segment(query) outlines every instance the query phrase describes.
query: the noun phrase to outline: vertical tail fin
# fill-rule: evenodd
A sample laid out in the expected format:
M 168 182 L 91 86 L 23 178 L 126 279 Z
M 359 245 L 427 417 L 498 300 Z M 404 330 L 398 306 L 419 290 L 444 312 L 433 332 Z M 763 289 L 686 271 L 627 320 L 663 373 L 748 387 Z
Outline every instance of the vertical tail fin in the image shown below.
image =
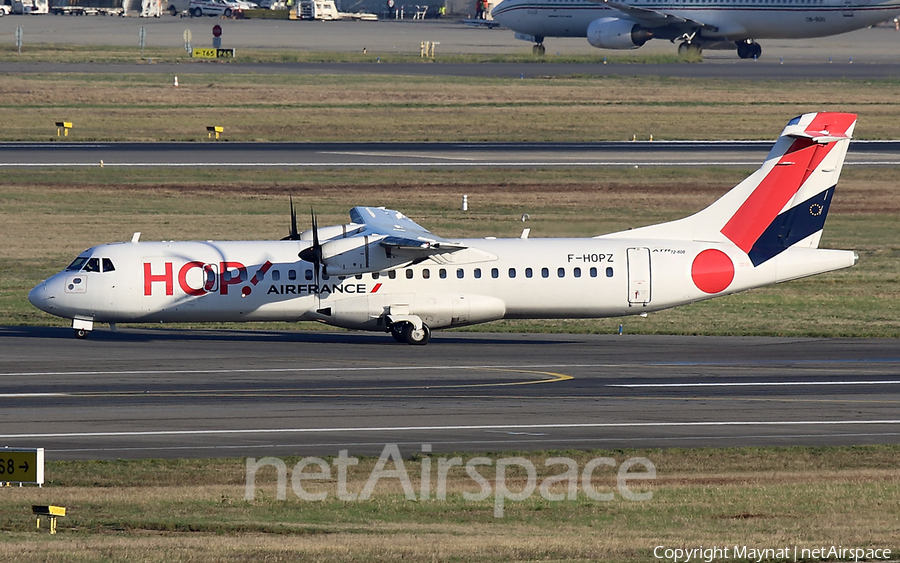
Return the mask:
M 817 247 L 856 120 L 856 115 L 837 113 L 814 113 L 797 117 L 789 122 L 761 169 L 754 176 L 764 172 L 759 180 L 745 187 L 746 195 L 721 229 L 721 233 L 749 255 L 754 265 L 759 265 L 795 244 L 813 248 Z
M 758 266 L 792 246 L 817 247 L 856 121 L 856 115 L 831 112 L 803 114 L 790 120 L 759 169 L 707 208 L 685 219 L 619 233 L 612 236 L 643 237 L 657 237 L 718 242 L 729 241 L 748 254 L 754 266 Z

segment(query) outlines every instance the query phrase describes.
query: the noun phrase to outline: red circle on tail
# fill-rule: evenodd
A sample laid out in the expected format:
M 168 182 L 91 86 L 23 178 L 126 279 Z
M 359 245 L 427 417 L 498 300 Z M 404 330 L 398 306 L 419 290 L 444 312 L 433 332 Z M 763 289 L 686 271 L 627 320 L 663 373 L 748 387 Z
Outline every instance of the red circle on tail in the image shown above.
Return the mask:
M 734 278 L 735 271 L 733 263 L 729 257 L 724 252 L 713 249 L 707 249 L 698 254 L 693 262 L 691 274 L 694 284 L 703 292 L 711 294 L 723 291 L 730 285 Z

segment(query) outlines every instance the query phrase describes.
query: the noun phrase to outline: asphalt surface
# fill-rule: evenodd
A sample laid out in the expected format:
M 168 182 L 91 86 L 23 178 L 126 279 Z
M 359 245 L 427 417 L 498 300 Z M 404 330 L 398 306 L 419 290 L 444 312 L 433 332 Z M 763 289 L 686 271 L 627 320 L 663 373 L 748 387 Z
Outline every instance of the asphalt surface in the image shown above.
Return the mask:
M 625 319 L 626 336 L 438 333 L 426 348 L 398 345 L 387 335 L 363 333 L 309 333 L 253 331 L 97 330 L 86 340 L 76 340 L 68 328 L 0 328 L 0 445 L 47 448 L 47 459 L 89 459 L 296 455 L 378 454 L 387 443 L 398 443 L 403 453 L 414 453 L 429 443 L 435 452 L 589 448 L 900 443 L 900 340 L 628 336 L 626 327 L 639 320 Z
M 556 166 L 711 166 L 736 167 L 757 166 L 763 161 L 774 141 L 635 142 L 558 143 L 256 143 L 234 142 L 180 143 L 0 143 L 0 167 L 97 166 L 102 162 L 106 166 L 266 167 L 462 167 L 466 168 Z M 853 141 L 848 156 L 846 166 L 900 166 L 900 141 Z
M 613 51 L 593 48 L 582 38 L 548 38 L 545 42 L 548 54 L 529 63 L 435 64 L 378 62 L 394 54 L 419 54 L 422 41 L 437 42 L 437 54 L 530 55 L 532 44 L 515 39 L 513 32 L 505 29 L 476 29 L 450 21 L 298 22 L 267 20 L 219 20 L 211 18 L 126 18 L 45 16 L 0 18 L 0 43 L 14 49 L 15 27 L 23 27 L 23 54 L 34 44 L 99 45 L 134 46 L 136 60 L 141 56 L 138 41 L 140 29 L 145 28 L 147 47 L 184 48 L 184 31 L 191 31 L 193 47 L 211 46 L 213 25 L 218 24 L 223 28 L 223 46 L 245 51 L 261 50 L 368 53 L 370 62 L 352 63 L 300 63 L 240 64 L 208 63 L 160 64 L 152 59 L 133 64 L 0 62 L 0 73 L 67 72 L 195 74 L 200 73 L 291 74 L 335 74 L 436 75 L 540 79 L 565 76 L 664 76 L 709 79 L 793 80 L 798 79 L 900 79 L 900 34 L 887 25 L 818 39 L 762 41 L 763 55 L 758 61 L 740 60 L 734 51 L 705 51 L 703 64 L 613 64 L 617 57 L 675 53 L 676 46 L 666 41 L 652 41 L 637 51 Z M 555 62 L 555 56 L 591 55 L 596 63 L 568 64 Z

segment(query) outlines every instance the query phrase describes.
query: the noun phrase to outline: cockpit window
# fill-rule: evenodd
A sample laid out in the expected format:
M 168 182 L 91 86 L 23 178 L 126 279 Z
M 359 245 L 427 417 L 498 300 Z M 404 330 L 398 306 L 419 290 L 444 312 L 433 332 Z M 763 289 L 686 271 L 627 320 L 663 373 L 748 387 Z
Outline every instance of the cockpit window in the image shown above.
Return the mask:
M 88 259 L 87 257 L 78 257 L 65 269 L 68 271 L 79 271 L 84 265 Z
M 103 270 L 104 272 L 108 272 L 115 271 L 115 268 L 111 259 L 107 258 L 103 258 L 102 261 L 103 266 Z
M 90 258 L 87 262 L 83 269 L 86 272 L 100 272 L 100 258 Z

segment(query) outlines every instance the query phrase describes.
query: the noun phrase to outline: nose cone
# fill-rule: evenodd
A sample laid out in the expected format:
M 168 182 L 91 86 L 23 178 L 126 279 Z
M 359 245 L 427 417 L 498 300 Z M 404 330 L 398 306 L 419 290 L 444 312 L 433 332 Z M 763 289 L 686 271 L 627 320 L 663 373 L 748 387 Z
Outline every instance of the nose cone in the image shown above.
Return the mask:
M 55 299 L 55 295 L 50 291 L 48 282 L 45 280 L 31 290 L 28 295 L 29 302 L 36 307 L 46 312 L 51 312 L 54 307 L 53 302 Z

